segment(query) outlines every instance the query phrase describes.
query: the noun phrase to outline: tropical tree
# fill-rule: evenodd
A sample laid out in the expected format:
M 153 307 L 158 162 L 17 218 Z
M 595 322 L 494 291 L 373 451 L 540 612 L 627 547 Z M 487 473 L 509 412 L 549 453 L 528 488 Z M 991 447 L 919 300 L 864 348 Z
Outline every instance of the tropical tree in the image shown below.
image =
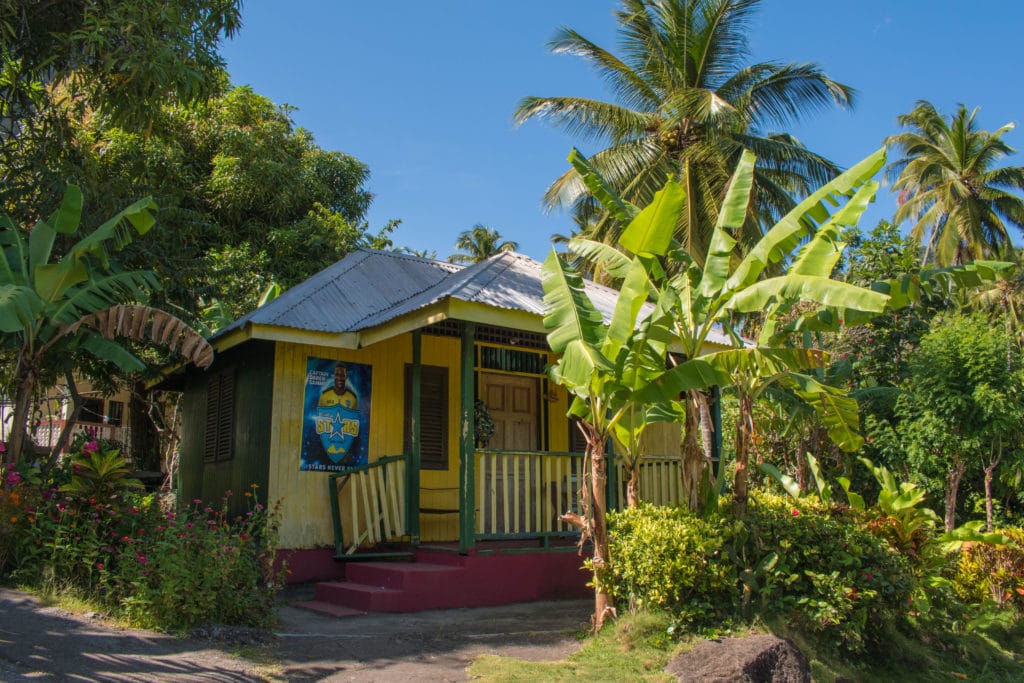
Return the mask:
M 884 309 L 889 296 L 831 279 L 844 246 L 838 239 L 844 227 L 854 226 L 879 187 L 871 178 L 884 164 L 884 150 L 880 150 L 810 195 L 773 227 L 740 259 L 736 253 L 739 235 L 751 201 L 756 161 L 754 155 L 745 151 L 733 175 L 702 266 L 681 247 L 666 253 L 678 268 L 648 262 L 658 285 L 657 305 L 669 315 L 673 350 L 685 359 L 639 396 L 656 402 L 684 394 L 683 487 L 692 509 L 702 506 L 700 486 L 708 460 L 696 444 L 694 406 L 699 406 L 699 391 L 714 385 L 733 386 L 740 395 L 742 418 L 737 431 L 736 488 L 734 494 L 738 512 L 745 508 L 747 456 L 753 436 L 752 403 L 771 385 L 783 384 L 812 406 L 836 442 L 845 448 L 858 448 L 856 403 L 801 371 L 820 368 L 826 356 L 818 350 L 784 347 L 792 331 L 812 322 L 818 324 L 823 307 L 832 327 L 855 312 L 876 314 Z M 610 213 L 627 218 L 636 208 L 615 196 L 598 172 L 576 153 L 570 159 Z M 613 248 L 592 241 L 577 240 L 570 246 L 620 277 L 627 258 Z M 750 343 L 740 335 L 742 317 L 757 312 L 764 317 L 760 338 Z M 706 347 L 711 332 L 717 328 L 733 340 L 734 349 L 712 353 Z M 791 260 L 785 273 L 763 277 L 786 259 Z M 811 304 L 803 316 L 792 316 L 792 308 L 799 302 Z M 633 236 L 624 234 L 619 246 L 634 252 Z M 682 188 L 669 180 L 664 197 L 670 187 Z M 830 214 L 827 207 L 843 205 Z M 803 240 L 807 242 L 791 257 Z
M 506 251 L 515 251 L 519 245 L 516 241 L 503 240 L 499 231 L 488 227 L 483 224 L 478 223 L 470 230 L 461 232 L 455 241 L 455 247 L 461 251 L 448 257 L 448 261 L 452 263 L 472 264 L 481 262 L 499 253 Z
M 919 101 L 911 112 L 898 117 L 898 122 L 906 131 L 890 137 L 886 143 L 896 147 L 902 155 L 887 168 L 887 174 L 900 198 L 895 221 L 912 220 L 911 236 L 924 246 L 922 264 L 932 262 L 943 266 L 996 256 L 1010 245 L 1009 225 L 1024 229 L 1024 200 L 1017 193 L 1024 189 L 1024 167 L 995 166 L 1001 159 L 1015 152 L 1002 138 L 1015 126 L 1011 122 L 992 132 L 979 129 L 976 124 L 977 108 L 969 112 L 962 103 L 948 121 L 929 101 Z
M 148 291 L 158 284 L 150 271 L 125 270 L 110 258 L 108 250 L 130 242 L 134 234 L 145 234 L 154 224 L 152 199 L 144 199 L 133 204 L 72 245 L 58 260 L 51 259 L 58 236 L 71 237 L 79 230 L 83 200 L 79 187 L 69 185 L 59 209 L 47 220 L 39 220 L 26 238 L 8 216 L 0 216 L 0 331 L 0 346 L 14 353 L 13 385 L 4 388 L 15 400 L 6 460 L 13 464 L 23 457 L 28 442 L 26 432 L 30 408 L 41 379 L 51 378 L 55 369 L 64 373 L 73 386 L 71 361 L 79 350 L 113 363 L 126 372 L 144 370 L 144 363 L 118 342 L 117 338 L 144 339 L 167 347 L 204 368 L 212 362 L 213 350 L 201 336 L 172 315 L 156 309 L 123 303 L 144 300 Z M 66 429 L 53 452 L 58 452 L 67 436 Z
M 0 206 L 17 220 L 29 225 L 48 211 L 40 208 L 63 193 L 66 176 L 57 160 L 79 161 L 72 145 L 72 122 L 86 118 L 85 112 L 145 135 L 163 103 L 196 103 L 223 89 L 226 79 L 218 49 L 222 40 L 239 30 L 240 0 L 66 0 L 40 3 L 35 0 L 0 0 L 0 165 L 4 170 L 4 185 L 0 189 Z
M 617 14 L 621 57 L 568 28 L 562 28 L 549 45 L 553 52 L 577 55 L 589 61 L 615 92 L 618 103 L 575 97 L 526 97 L 514 113 L 518 124 L 537 117 L 548 120 L 570 133 L 609 145 L 591 157 L 592 163 L 620 198 L 638 206 L 645 206 L 670 176 L 678 179 L 686 194 L 686 209 L 677 219 L 677 238 L 698 265 L 702 264 L 723 199 L 725 187 L 744 149 L 752 150 L 758 157 L 747 215 L 736 238 L 744 247 L 755 243 L 765 229 L 794 207 L 793 195 L 805 194 L 834 176 L 838 168 L 785 133 L 771 132 L 792 125 L 808 113 L 834 105 L 850 106 L 854 91 L 830 78 L 815 64 L 746 63 L 749 55 L 747 32 L 759 0 L 624 0 Z M 570 206 L 587 217 L 595 214 L 597 200 L 574 168 L 552 183 L 543 198 L 547 207 Z M 611 244 L 624 223 L 607 214 L 588 235 Z
M 945 526 L 947 531 L 954 529 L 959 489 L 964 476 L 970 468 L 981 465 L 985 472 L 987 517 L 992 524 L 992 485 L 996 469 L 1017 436 L 1024 416 L 1024 393 L 1021 388 L 1024 377 L 1015 346 L 1002 326 L 993 326 L 985 316 L 954 314 L 936 318 L 911 361 L 906 393 L 900 397 L 897 410 L 902 418 L 900 430 L 912 469 L 934 489 L 942 491 L 945 499 Z M 1006 368 L 1008 355 L 1012 360 L 1011 369 Z

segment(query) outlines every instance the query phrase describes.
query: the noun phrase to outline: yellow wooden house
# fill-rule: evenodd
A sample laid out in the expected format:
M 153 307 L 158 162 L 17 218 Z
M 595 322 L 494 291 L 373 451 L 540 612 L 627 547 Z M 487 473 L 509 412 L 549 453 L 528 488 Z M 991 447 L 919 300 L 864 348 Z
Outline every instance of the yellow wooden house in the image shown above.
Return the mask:
M 255 483 L 268 501 L 281 501 L 280 547 L 288 553 L 296 580 L 332 576 L 334 558 L 407 552 L 409 547 L 447 547 L 466 556 L 497 540 L 544 548 L 575 532 L 557 518 L 576 504 L 584 446 L 569 421 L 567 393 L 549 380 L 544 370 L 553 360 L 544 332 L 540 263 L 510 251 L 468 267 L 392 252 L 359 250 L 226 328 L 211 340 L 218 354 L 209 371 L 186 368 L 183 378 L 185 429 L 181 446 L 181 494 L 184 499 L 218 499 L 225 490 L 246 491 Z M 678 425 L 662 425 L 647 437 L 643 497 L 668 503 L 678 497 Z M 618 293 L 589 282 L 586 290 L 597 309 L 609 319 Z

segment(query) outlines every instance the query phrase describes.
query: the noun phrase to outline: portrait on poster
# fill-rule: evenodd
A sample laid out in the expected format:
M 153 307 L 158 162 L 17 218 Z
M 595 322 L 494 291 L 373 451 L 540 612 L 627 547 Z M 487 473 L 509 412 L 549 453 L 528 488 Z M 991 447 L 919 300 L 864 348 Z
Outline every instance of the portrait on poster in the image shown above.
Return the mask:
M 372 379 L 371 366 L 363 364 L 317 358 L 308 358 L 304 395 L 304 413 L 300 470 L 308 471 L 337 472 L 367 464 Z

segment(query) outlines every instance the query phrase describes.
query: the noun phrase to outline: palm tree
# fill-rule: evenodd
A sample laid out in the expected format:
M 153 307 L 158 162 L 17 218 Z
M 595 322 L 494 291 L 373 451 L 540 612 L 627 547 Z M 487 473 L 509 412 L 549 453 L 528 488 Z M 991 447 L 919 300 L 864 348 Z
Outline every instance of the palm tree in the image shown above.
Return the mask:
M 448 257 L 448 262 L 455 263 L 471 264 L 481 262 L 503 251 L 515 251 L 519 245 L 514 241 L 503 240 L 499 230 L 489 228 L 483 224 L 477 223 L 469 230 L 460 233 L 455 243 L 456 248 L 462 251 Z
M 549 45 L 553 52 L 574 54 L 588 60 L 610 85 L 620 103 L 575 97 L 527 97 L 521 101 L 514 115 L 518 124 L 535 117 L 545 118 L 570 133 L 609 144 L 589 160 L 622 199 L 644 207 L 670 176 L 678 177 L 686 190 L 687 206 L 677 225 L 677 237 L 690 254 L 704 256 L 726 187 L 744 147 L 758 156 L 750 215 L 739 238 L 742 245 L 756 242 L 763 230 L 794 208 L 794 198 L 828 181 L 838 170 L 831 162 L 807 150 L 796 138 L 770 129 L 791 125 L 805 114 L 834 104 L 844 107 L 852 104 L 853 89 L 828 78 L 816 64 L 744 63 L 749 51 L 747 36 L 751 15 L 760 0 L 624 0 L 618 13 L 621 58 L 568 28 L 562 28 Z M 547 207 L 566 206 L 588 216 L 600 209 L 578 172 L 572 169 L 551 184 L 543 199 Z M 590 236 L 613 244 L 622 223 L 606 215 Z
M 911 236 L 925 245 L 923 263 L 932 261 L 941 266 L 957 264 L 980 258 L 996 256 L 1010 245 L 1007 223 L 1024 229 L 1024 200 L 1014 192 L 1024 189 L 1024 167 L 994 167 L 996 161 L 1015 152 L 1001 137 L 1015 126 L 1011 122 L 993 132 L 977 129 L 975 122 L 977 107 L 969 113 L 962 103 L 949 121 L 928 101 L 919 101 L 911 112 L 898 117 L 899 124 L 908 131 L 889 137 L 886 144 L 895 146 L 903 156 L 887 167 L 887 176 L 900 196 L 895 221 L 912 220 Z

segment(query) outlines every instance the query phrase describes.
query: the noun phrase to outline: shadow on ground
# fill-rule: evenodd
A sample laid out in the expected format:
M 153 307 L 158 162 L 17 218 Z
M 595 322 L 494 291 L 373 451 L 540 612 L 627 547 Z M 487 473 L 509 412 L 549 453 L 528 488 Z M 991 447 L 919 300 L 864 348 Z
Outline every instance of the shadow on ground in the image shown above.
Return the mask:
M 10 681 L 65 680 L 88 681 L 137 681 L 141 680 L 234 682 L 260 680 L 252 666 L 215 649 L 210 644 L 141 630 L 112 628 L 99 620 L 66 613 L 56 608 L 42 607 L 34 596 L 18 591 L 0 589 L 0 680 Z
M 379 614 L 335 619 L 289 606 L 289 602 L 307 598 L 311 587 L 290 588 L 282 595 L 276 636 L 262 654 L 276 664 L 263 667 L 227 654 L 234 648 L 230 643 L 180 638 L 147 631 L 115 628 L 101 620 L 40 605 L 36 598 L 20 591 L 0 589 L 0 680 L 16 682 L 46 680 L 105 681 L 202 681 L 225 682 L 279 679 L 291 681 L 466 681 L 465 667 L 481 654 L 496 654 L 537 661 L 561 659 L 578 649 L 577 635 L 587 622 L 591 604 L 587 601 L 557 601 L 471 609 L 439 610 L 410 614 Z
M 282 596 L 284 603 L 279 610 L 278 655 L 284 677 L 289 680 L 376 681 L 419 680 L 444 681 L 466 681 L 465 668 L 481 654 L 497 654 L 535 661 L 562 659 L 580 648 L 577 635 L 588 623 L 591 603 L 585 600 L 553 601 L 468 609 L 437 610 L 407 614 L 376 614 L 338 619 L 288 606 L 287 602 L 308 599 L 307 587 L 291 588 Z

